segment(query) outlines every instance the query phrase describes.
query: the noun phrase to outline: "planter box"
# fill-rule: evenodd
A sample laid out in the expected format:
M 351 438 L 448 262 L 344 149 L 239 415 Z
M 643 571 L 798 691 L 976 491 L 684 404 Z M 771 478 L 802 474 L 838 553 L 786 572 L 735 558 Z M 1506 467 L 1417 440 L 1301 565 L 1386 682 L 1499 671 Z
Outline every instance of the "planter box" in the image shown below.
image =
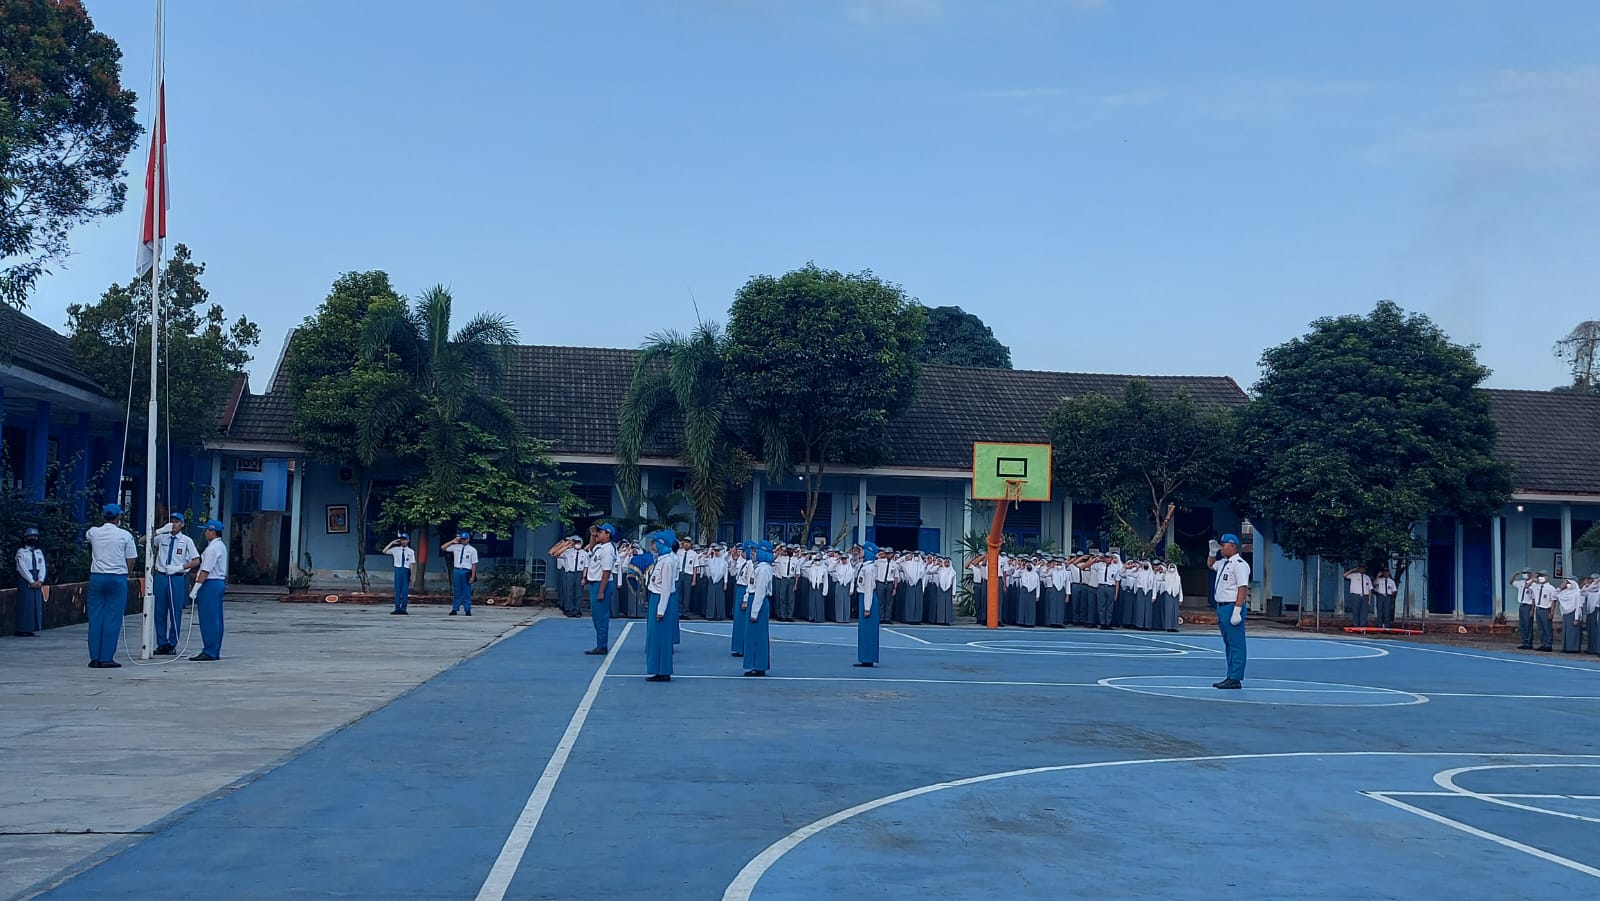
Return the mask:
M 49 593 L 43 604 L 43 623 L 45 630 L 87 622 L 87 582 L 49 585 Z M 16 616 L 16 603 L 19 592 L 14 588 L 0 590 L 0 635 L 9 635 L 15 630 Z M 129 614 L 142 613 L 142 598 L 139 593 L 138 581 L 130 578 L 125 612 Z

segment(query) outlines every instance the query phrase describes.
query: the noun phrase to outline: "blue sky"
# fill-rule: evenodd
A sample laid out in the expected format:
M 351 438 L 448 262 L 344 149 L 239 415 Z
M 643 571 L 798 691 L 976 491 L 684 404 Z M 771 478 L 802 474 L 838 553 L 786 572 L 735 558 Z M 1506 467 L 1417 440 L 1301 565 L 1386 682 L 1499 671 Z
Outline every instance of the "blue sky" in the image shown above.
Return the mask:
M 694 324 L 693 296 L 706 318 L 723 318 L 733 293 L 748 277 L 817 263 L 841 270 L 871 269 L 929 305 L 957 304 L 985 318 L 1022 368 L 1231 375 L 1248 387 L 1262 349 L 1300 334 L 1316 316 L 1367 310 L 1384 297 L 1433 316 L 1456 340 L 1480 344 L 1495 386 L 1547 388 L 1566 378 L 1550 347 L 1577 321 L 1600 317 L 1600 6 L 1589 2 L 986 0 L 587 0 L 582 3 L 168 0 L 167 59 L 173 238 L 193 247 L 214 298 L 261 323 L 265 337 L 253 374 L 260 391 L 287 330 L 314 309 L 340 271 L 385 268 L 406 294 L 445 282 L 463 311 L 500 310 L 515 319 L 525 342 L 635 346 L 649 331 Z M 125 215 L 74 232 L 74 257 L 39 287 L 31 312 L 59 328 L 67 303 L 91 299 L 132 270 L 139 201 L 133 192 Z M 122 44 L 127 85 L 148 95 L 153 0 L 85 0 L 98 26 Z

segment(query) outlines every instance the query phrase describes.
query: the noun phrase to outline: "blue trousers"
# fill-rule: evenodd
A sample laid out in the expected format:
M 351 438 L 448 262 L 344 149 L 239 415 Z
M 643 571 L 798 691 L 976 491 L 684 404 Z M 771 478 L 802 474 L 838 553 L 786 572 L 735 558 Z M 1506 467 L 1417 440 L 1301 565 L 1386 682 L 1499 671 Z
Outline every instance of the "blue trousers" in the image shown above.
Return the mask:
M 220 659 L 220 650 L 224 633 L 223 602 L 225 587 L 223 579 L 209 579 L 200 584 L 200 589 L 196 599 L 199 622 L 203 644 L 203 653 Z
M 772 608 L 771 599 L 761 606 L 757 619 L 751 622 L 748 610 L 744 612 L 742 618 L 747 622 L 745 662 L 746 669 L 765 671 L 770 665 L 769 622 Z
M 89 581 L 87 611 L 89 620 L 88 637 L 88 647 L 91 661 L 109 662 L 114 659 L 121 634 L 127 602 L 128 576 L 117 574 L 91 573 Z
M 745 640 L 748 624 L 748 611 L 743 609 L 744 601 L 747 589 L 742 585 L 736 585 L 734 605 L 731 614 L 731 654 L 742 656 L 744 652 Z
M 596 636 L 596 648 L 610 648 L 608 643 L 611 602 L 615 587 L 613 583 L 607 580 L 604 593 L 600 592 L 600 582 L 590 583 L 588 589 L 592 620 Z
M 406 611 L 408 606 L 411 571 L 409 567 L 394 567 L 394 601 L 395 609 L 399 611 Z
M 1247 657 L 1246 648 L 1246 627 L 1248 616 L 1248 610 L 1241 608 L 1242 617 L 1240 625 L 1235 626 L 1230 623 L 1234 605 L 1217 605 L 1216 609 L 1226 657 L 1227 673 L 1226 678 L 1242 682 L 1245 673 Z
M 1552 608 L 1538 608 L 1534 611 L 1538 628 L 1541 648 L 1547 650 L 1552 649 L 1553 642 Z
M 870 614 L 864 609 L 858 621 L 858 663 L 878 663 L 880 656 L 880 613 L 878 605 L 874 602 Z
M 454 568 L 452 574 L 452 581 L 453 591 L 451 612 L 459 610 L 470 612 L 471 608 L 471 597 L 470 568 Z
M 1097 590 L 1097 607 L 1098 617 L 1096 621 L 1098 625 L 1110 625 L 1114 623 L 1117 601 L 1117 587 L 1108 585 L 1102 585 Z
M 175 646 L 181 631 L 182 612 L 187 607 L 187 577 L 183 574 L 170 575 L 157 573 L 154 577 L 153 587 L 155 610 L 155 632 L 158 646 Z
M 668 597 L 666 613 L 661 621 L 657 621 L 655 615 L 662 598 L 658 593 L 649 593 L 648 605 L 644 613 L 646 621 L 646 674 L 651 675 L 672 675 L 674 650 L 671 638 L 671 628 L 677 617 L 675 594 Z

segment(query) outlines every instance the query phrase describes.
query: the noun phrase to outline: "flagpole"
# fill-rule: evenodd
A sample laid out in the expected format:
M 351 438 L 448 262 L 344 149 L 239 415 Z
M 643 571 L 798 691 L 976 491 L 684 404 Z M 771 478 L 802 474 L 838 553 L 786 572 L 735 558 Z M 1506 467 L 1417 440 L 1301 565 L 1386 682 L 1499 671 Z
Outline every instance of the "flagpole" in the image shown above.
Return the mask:
M 141 659 L 150 660 L 153 650 L 154 628 L 153 610 L 154 592 L 154 540 L 157 479 L 157 427 L 158 419 L 157 392 L 160 312 L 160 292 L 164 246 L 161 222 L 166 190 L 164 179 L 164 0 L 156 0 L 155 79 L 156 124 L 151 133 L 153 169 L 149 208 L 154 243 L 151 276 L 149 394 L 147 416 L 145 514 L 145 576 L 142 582 Z

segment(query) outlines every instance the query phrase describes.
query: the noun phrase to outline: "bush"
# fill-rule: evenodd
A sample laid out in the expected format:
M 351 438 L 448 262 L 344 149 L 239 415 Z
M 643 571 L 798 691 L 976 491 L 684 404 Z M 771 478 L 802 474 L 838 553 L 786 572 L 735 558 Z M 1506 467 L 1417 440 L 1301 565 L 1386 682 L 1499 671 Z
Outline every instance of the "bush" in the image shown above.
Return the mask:
M 38 501 L 29 496 L 4 456 L 0 456 L 0 543 L 7 568 L 26 528 L 32 527 L 40 530 L 40 547 L 45 552 L 49 584 L 57 584 L 86 581 L 91 558 L 84 538 L 85 524 L 76 517 L 77 507 L 81 504 L 91 513 L 88 488 L 81 492 L 73 490 L 71 473 L 79 460 L 76 456 L 51 467 L 46 476 L 48 487 L 45 499 Z M 103 467 L 96 473 L 90 474 L 86 485 L 102 485 L 109 467 Z

